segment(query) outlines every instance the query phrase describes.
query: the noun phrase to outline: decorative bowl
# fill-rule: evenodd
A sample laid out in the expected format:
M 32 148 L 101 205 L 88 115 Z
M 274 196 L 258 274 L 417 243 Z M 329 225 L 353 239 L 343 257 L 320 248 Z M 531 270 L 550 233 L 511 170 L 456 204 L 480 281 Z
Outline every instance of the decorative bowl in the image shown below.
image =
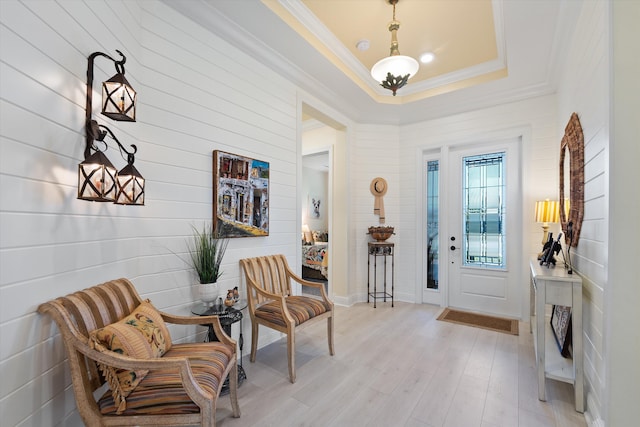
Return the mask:
M 387 240 L 390 236 L 394 234 L 394 227 L 390 226 L 372 226 L 368 228 L 368 232 L 375 240 L 379 242 L 383 242 Z

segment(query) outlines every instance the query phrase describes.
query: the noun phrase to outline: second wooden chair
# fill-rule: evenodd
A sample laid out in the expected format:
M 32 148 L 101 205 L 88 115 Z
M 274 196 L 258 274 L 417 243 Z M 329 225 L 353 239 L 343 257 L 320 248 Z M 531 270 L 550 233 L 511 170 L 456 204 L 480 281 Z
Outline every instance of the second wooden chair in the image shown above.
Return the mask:
M 333 336 L 334 312 L 334 304 L 328 298 L 323 284 L 305 280 L 296 275 L 289 267 L 285 255 L 271 255 L 239 260 L 246 275 L 248 306 L 252 324 L 252 340 L 250 360 L 255 363 L 258 339 L 258 329 L 260 325 L 277 330 L 287 335 L 287 341 L 288 363 L 290 380 L 293 384 L 296 380 L 295 367 L 295 331 L 325 319 L 327 323 L 328 342 L 330 355 L 334 354 Z M 319 288 L 320 297 L 298 296 L 292 295 L 291 281 L 310 287 Z

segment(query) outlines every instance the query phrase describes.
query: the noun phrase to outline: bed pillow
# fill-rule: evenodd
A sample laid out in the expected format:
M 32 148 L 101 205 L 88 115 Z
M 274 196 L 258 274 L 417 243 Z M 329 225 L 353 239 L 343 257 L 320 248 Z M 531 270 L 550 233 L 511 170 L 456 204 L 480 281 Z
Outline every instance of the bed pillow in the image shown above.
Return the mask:
M 141 304 L 129 315 L 117 322 L 91 332 L 89 338 L 90 347 L 102 352 L 110 351 L 136 358 L 147 359 L 158 358 L 165 354 L 171 347 L 171 338 L 168 330 L 161 316 L 148 300 Z M 123 412 L 126 408 L 126 398 L 147 374 L 149 370 L 130 370 L 117 368 L 98 363 L 99 367 L 109 384 L 115 403 L 118 408 L 117 413 Z
M 312 233 L 314 242 L 320 243 L 321 242 L 328 242 L 328 232 L 326 231 L 322 231 L 314 230 Z

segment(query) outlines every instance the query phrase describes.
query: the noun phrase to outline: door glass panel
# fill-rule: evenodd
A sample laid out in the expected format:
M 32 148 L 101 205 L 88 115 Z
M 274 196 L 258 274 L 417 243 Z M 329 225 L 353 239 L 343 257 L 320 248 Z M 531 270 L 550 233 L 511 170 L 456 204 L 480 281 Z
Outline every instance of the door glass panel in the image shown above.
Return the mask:
M 439 232 L 439 160 L 427 161 L 427 249 L 427 288 L 437 290 L 439 279 L 438 274 L 439 252 L 438 238 Z
M 505 152 L 474 156 L 464 157 L 463 188 L 463 219 L 465 226 L 463 232 L 463 265 L 468 266 L 505 269 L 505 236 L 504 232 L 505 214 L 505 185 L 504 181 L 505 161 Z

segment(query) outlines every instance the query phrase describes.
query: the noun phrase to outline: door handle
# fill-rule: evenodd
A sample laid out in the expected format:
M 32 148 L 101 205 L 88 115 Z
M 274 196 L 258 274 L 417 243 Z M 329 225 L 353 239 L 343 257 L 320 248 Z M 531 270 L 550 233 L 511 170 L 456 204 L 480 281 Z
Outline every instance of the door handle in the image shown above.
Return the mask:
M 451 249 L 452 251 L 458 249 L 458 248 L 453 245 L 451 245 L 450 247 L 450 251 Z M 455 236 L 451 236 L 450 239 L 453 243 L 456 239 Z

